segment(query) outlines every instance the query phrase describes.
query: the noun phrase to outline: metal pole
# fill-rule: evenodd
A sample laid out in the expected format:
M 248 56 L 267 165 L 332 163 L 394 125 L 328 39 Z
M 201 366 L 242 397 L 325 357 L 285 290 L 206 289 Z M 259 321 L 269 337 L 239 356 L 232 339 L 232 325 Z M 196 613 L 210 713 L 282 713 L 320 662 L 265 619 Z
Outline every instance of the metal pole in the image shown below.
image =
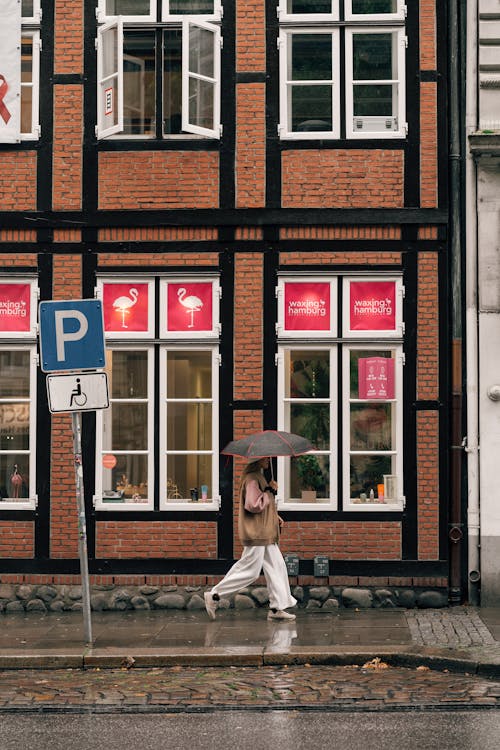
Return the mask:
M 72 412 L 72 419 L 74 450 L 77 508 L 78 506 L 78 540 L 82 593 L 85 638 L 86 644 L 92 644 L 92 638 L 89 576 L 88 567 L 86 522 L 84 496 L 84 492 L 81 431 L 81 412 Z

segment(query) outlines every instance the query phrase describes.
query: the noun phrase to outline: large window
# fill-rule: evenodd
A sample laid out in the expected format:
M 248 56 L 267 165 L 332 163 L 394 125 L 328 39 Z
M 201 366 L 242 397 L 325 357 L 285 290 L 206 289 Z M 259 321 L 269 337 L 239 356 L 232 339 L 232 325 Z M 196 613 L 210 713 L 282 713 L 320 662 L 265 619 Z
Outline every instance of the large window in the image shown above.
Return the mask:
M 100 510 L 209 509 L 219 508 L 218 471 L 219 454 L 218 450 L 219 290 L 218 278 L 173 276 L 155 279 L 148 277 L 99 279 L 98 294 L 103 301 L 104 323 L 107 346 L 107 367 L 111 407 L 97 413 L 95 506 Z
M 0 510 L 27 508 L 32 510 L 36 505 L 36 390 L 37 376 L 36 321 L 37 291 L 35 280 L 3 277 L 0 281 Z
M 100 138 L 116 135 L 129 138 L 167 138 L 191 135 L 220 138 L 220 55 L 221 43 L 220 30 L 221 6 L 217 0 L 164 0 L 161 4 L 161 17 L 157 19 L 157 3 L 148 0 L 133 3 L 126 0 L 103 0 L 99 3 L 98 56 L 98 104 L 97 133 Z
M 390 138 L 406 136 L 405 108 L 405 57 L 406 41 L 404 24 L 405 7 L 401 0 L 280 0 L 279 10 L 280 26 L 279 44 L 280 54 L 280 137 L 288 139 L 349 138 Z M 366 25 L 374 20 L 378 24 Z
M 399 276 L 361 276 L 339 277 L 281 277 L 278 286 L 278 405 L 278 426 L 282 429 L 302 435 L 311 441 L 314 449 L 306 455 L 291 459 L 278 459 L 279 505 L 286 509 L 378 511 L 401 510 L 404 504 L 402 466 L 403 423 L 402 412 L 403 335 L 402 306 L 403 288 Z M 338 321 L 337 296 L 340 296 L 342 315 Z

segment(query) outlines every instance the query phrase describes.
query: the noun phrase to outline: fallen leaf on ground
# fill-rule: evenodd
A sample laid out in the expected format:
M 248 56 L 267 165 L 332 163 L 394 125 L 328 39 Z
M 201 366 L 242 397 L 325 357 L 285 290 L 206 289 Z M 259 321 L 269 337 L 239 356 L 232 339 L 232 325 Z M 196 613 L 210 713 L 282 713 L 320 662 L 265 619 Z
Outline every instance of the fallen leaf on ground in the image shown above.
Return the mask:
M 389 668 L 387 664 L 380 659 L 379 657 L 376 657 L 370 661 L 366 662 L 363 666 L 363 669 L 385 669 Z

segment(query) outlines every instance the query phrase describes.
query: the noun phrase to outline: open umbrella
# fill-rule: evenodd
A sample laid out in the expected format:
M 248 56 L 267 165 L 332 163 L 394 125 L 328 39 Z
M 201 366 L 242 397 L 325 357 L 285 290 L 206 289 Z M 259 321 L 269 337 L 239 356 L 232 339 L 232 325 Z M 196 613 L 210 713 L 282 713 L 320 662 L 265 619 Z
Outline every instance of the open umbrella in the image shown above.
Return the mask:
M 301 436 L 295 434 L 282 431 L 272 430 L 265 430 L 260 432 L 254 433 L 238 440 L 232 441 L 222 450 L 222 454 L 226 455 L 241 456 L 251 459 L 257 460 L 260 458 L 278 456 L 297 456 L 313 450 L 313 447 L 309 440 Z

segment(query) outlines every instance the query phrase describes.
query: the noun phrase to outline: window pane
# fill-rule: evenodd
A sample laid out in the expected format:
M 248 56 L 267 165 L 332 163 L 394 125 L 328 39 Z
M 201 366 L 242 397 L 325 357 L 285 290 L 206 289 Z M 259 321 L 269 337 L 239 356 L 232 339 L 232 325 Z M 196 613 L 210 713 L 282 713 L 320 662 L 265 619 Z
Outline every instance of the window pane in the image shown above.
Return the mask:
M 332 0 L 288 0 L 287 7 L 287 12 L 290 14 L 332 14 Z
M 289 78 L 294 81 L 309 80 L 332 80 L 332 34 L 291 34 L 292 53 L 291 58 L 291 70 L 289 70 Z
M 319 455 L 309 455 L 290 459 L 290 499 L 321 502 L 328 501 L 330 494 L 330 473 L 329 456 Z M 302 496 L 303 491 L 316 493 L 315 497 L 307 496 Z
M 350 497 L 359 502 L 370 501 L 370 490 L 373 490 L 373 497 L 375 501 L 378 499 L 378 485 L 384 484 L 384 475 L 389 475 L 393 473 L 393 462 L 396 459 L 391 456 L 356 455 L 351 457 L 350 462 Z
M 293 86 L 291 90 L 292 128 L 292 132 L 332 131 L 332 90 L 331 86 Z
M 182 31 L 178 29 L 164 31 L 163 39 L 164 43 L 164 65 L 163 88 L 164 114 L 164 135 L 180 134 L 182 129 Z
M 30 351 L 8 351 L 4 350 L 0 352 L 0 400 L 6 398 L 24 397 L 28 398 L 30 394 Z
M 116 74 L 118 67 L 118 32 L 117 28 L 109 28 L 104 35 L 102 60 L 103 66 L 102 70 L 103 78 Z
M 30 407 L 29 403 L 0 403 L 0 450 L 29 450 Z
M 290 375 L 287 395 L 292 398 L 328 398 L 330 394 L 330 370 L 329 361 L 330 355 L 328 351 L 316 351 L 306 350 L 304 351 L 294 351 L 290 353 Z
M 22 17 L 28 18 L 29 17 L 33 17 L 33 0 L 22 0 L 22 6 L 21 4 L 22 9 L 21 14 L 22 12 Z
M 111 353 L 112 359 L 112 368 L 109 374 L 111 398 L 115 399 L 120 398 L 147 398 L 147 352 L 143 351 L 136 352 L 128 351 L 114 351 Z
M 392 49 L 393 43 L 392 34 L 353 34 L 353 76 L 354 80 L 389 80 L 393 79 Z
M 397 12 L 397 0 L 352 0 L 352 14 L 391 14 Z
M 190 25 L 189 30 L 189 72 L 213 78 L 214 74 L 214 33 L 210 30 Z
M 207 498 L 210 499 L 213 495 L 213 489 L 211 485 L 212 469 L 212 457 L 208 455 L 169 455 L 167 458 L 167 502 L 177 502 L 180 500 L 191 500 L 191 489 L 197 489 L 199 501 L 202 499 L 202 487 L 207 489 Z
M 131 135 L 153 135 L 155 131 L 155 104 L 156 100 L 155 89 L 155 37 L 153 32 L 124 32 L 123 64 L 124 78 L 123 84 L 124 90 L 124 134 Z
M 112 435 L 111 444 L 106 446 L 109 450 L 147 450 L 147 403 L 137 404 L 130 403 L 114 403 L 106 410 L 105 425 L 107 426 L 111 417 L 112 429 Z
M 167 407 L 167 450 L 212 450 L 212 405 L 204 403 L 169 403 Z
M 210 351 L 168 351 L 167 356 L 167 398 L 181 399 L 186 398 L 212 398 L 212 356 Z
M 174 15 L 213 15 L 214 11 L 214 0 L 170 0 L 168 4 L 169 6 L 169 14 Z
M 366 450 L 393 450 L 392 427 L 392 404 L 352 404 L 350 414 L 351 436 L 351 450 L 357 451 Z
M 127 16 L 149 15 L 150 11 L 150 0 L 106 0 L 106 16 L 116 16 L 120 15 Z
M 214 84 L 197 79 L 190 78 L 189 85 L 189 123 L 197 126 L 209 129 L 214 127 Z
M 28 455 L 23 455 L 9 454 L 11 455 L 0 454 L 0 500 L 22 500 L 29 497 L 30 475 L 30 459 Z
M 146 455 L 118 455 L 116 465 L 112 470 L 103 468 L 103 503 L 130 502 L 145 502 L 148 496 L 147 467 L 148 460 Z
M 376 116 L 392 118 L 393 112 L 393 86 L 389 85 L 353 85 L 353 110 L 354 116 Z M 392 129 L 392 121 L 390 125 Z
M 328 450 L 330 446 L 330 423 L 329 404 L 292 404 L 290 406 L 290 431 L 303 436 L 310 440 L 314 448 L 321 450 Z

